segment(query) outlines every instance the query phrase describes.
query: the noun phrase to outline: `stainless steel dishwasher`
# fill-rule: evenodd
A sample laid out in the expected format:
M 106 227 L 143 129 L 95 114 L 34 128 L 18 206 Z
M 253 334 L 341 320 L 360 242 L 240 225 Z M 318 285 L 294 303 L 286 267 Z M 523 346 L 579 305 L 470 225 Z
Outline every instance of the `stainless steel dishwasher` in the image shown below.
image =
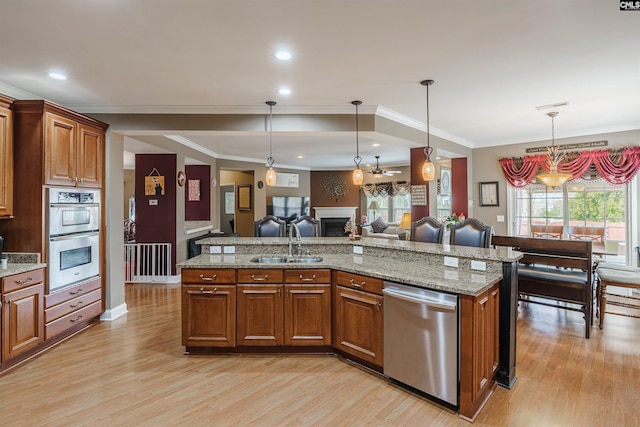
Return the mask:
M 459 362 L 458 296 L 440 292 L 393 283 L 385 281 L 383 290 L 384 298 L 384 374 L 391 378 L 455 406 L 458 406 Z

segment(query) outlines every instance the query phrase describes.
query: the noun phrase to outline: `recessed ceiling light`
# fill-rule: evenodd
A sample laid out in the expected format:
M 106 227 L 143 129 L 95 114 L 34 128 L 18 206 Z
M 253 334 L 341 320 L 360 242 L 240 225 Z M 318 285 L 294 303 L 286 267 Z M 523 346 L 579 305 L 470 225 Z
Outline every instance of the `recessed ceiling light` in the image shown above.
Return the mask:
M 373 143 L 372 145 L 373 147 L 377 147 L 381 145 L 380 143 Z
M 278 91 L 279 94 L 284 95 L 289 95 L 291 94 L 291 90 L 288 88 L 280 88 Z
M 297 157 L 298 159 L 302 159 L 305 157 L 301 155 L 298 155 Z
M 273 55 L 276 59 L 286 61 L 286 60 L 290 60 L 292 58 L 292 54 L 288 51 L 283 50 L 279 50 L 279 51 L 274 52 Z
M 56 72 L 51 72 L 47 75 L 52 78 L 54 79 L 61 80 L 67 80 L 67 78 L 64 74 Z

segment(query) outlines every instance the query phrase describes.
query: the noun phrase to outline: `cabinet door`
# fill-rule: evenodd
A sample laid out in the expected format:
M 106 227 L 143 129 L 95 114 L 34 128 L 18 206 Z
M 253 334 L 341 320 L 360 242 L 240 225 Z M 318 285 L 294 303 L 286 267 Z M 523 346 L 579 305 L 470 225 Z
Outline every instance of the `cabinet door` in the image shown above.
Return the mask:
M 335 316 L 333 326 L 333 345 L 338 349 L 382 368 L 383 362 L 383 298 L 380 296 L 340 286 L 336 286 L 334 297 Z
M 283 346 L 283 286 L 270 284 L 260 285 L 254 285 L 238 284 L 237 289 L 238 296 L 237 307 L 237 346 Z
M 75 147 L 76 141 L 77 125 L 75 121 L 62 117 L 52 113 L 45 113 L 46 120 L 45 124 L 46 128 L 45 151 L 45 184 L 60 185 L 75 185 L 77 177 L 76 162 L 76 151 Z
M 182 289 L 182 345 L 189 347 L 235 347 L 236 291 L 235 286 L 231 285 L 199 286 L 184 285 Z
M 6 108 L 0 108 L 0 217 L 9 217 L 13 215 L 13 189 L 14 185 L 13 172 L 13 142 L 12 119 L 12 111 Z
M 79 123 L 78 128 L 77 155 L 77 166 L 78 180 L 77 185 L 80 187 L 87 187 L 100 188 L 102 185 L 104 142 L 104 134 L 101 130 Z
M 298 346 L 314 346 L 331 345 L 331 310 L 330 285 L 305 285 L 301 284 L 295 285 L 285 285 L 284 312 L 284 329 L 285 345 Z
M 44 284 L 41 283 L 4 294 L 2 298 L 2 362 L 6 361 L 35 347 L 44 341 Z

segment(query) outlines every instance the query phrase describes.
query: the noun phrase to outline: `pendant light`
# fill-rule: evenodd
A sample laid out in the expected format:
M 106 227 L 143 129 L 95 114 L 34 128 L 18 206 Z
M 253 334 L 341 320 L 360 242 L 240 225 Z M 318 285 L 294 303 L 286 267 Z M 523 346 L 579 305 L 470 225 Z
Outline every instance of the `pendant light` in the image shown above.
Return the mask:
M 356 110 L 356 155 L 353 160 L 356 166 L 353 171 L 352 178 L 353 184 L 358 186 L 363 184 L 363 172 L 360 168 L 360 164 L 362 159 L 359 155 L 359 139 L 358 132 L 359 134 L 358 117 L 358 106 L 362 104 L 362 101 L 356 100 L 351 102 L 355 106 Z
M 272 156 L 272 111 L 273 107 L 277 103 L 274 101 L 267 101 L 266 104 L 269 105 L 269 157 L 267 158 L 266 165 L 267 166 L 266 175 L 265 179 L 267 186 L 274 186 L 276 183 L 276 172 L 273 168 L 274 159 Z
M 552 189 L 560 186 L 573 176 L 570 174 L 558 172 L 558 166 L 565 154 L 558 154 L 558 147 L 555 146 L 554 124 L 554 120 L 558 113 L 559 112 L 550 112 L 546 114 L 551 117 L 552 127 L 552 146 L 548 148 L 548 157 L 547 164 L 550 172 L 537 175 L 537 178 L 544 184 Z
M 427 134 L 427 146 L 424 150 L 426 158 L 423 164 L 422 169 L 422 177 L 424 181 L 432 181 L 435 177 L 435 167 L 430 157 L 433 151 L 433 150 L 430 146 L 430 134 L 429 111 L 429 86 L 433 84 L 435 80 L 424 80 L 420 82 L 423 86 L 426 86 L 426 112 Z

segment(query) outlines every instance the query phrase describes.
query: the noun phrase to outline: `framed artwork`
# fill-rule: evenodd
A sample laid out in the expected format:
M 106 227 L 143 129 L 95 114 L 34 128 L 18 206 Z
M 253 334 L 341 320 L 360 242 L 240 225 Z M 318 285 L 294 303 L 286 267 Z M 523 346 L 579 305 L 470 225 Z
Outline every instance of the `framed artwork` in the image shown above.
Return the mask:
M 201 192 L 200 191 L 200 180 L 188 180 L 188 201 L 200 201 Z
M 158 196 L 165 195 L 165 176 L 154 175 L 152 176 L 145 176 L 145 196 Z
M 251 202 L 251 194 L 252 184 L 247 184 L 243 185 L 238 185 L 238 211 L 250 211 L 252 207 Z
M 451 195 L 451 172 L 450 168 L 440 167 L 440 195 Z
M 480 206 L 499 206 L 498 181 L 494 182 L 480 182 Z

